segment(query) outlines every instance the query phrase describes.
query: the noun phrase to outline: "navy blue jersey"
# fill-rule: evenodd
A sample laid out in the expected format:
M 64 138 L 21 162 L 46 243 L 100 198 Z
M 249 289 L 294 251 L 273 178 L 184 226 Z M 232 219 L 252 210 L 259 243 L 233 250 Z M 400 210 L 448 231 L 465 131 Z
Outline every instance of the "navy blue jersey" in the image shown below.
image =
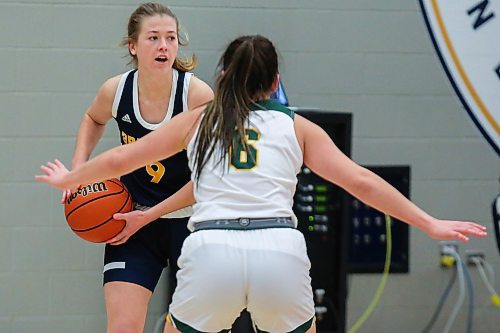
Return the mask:
M 122 144 L 127 144 L 137 140 L 154 130 L 177 114 L 187 109 L 187 90 L 192 73 L 181 72 L 174 69 L 171 95 L 169 105 L 164 119 L 161 123 L 153 124 L 149 123 L 142 118 L 139 108 L 137 82 L 137 70 L 133 70 L 123 75 L 117 90 L 113 107 L 113 115 L 118 125 Z M 138 169 L 121 177 L 121 181 L 126 185 L 132 196 L 135 203 L 150 207 L 155 205 L 176 192 L 190 180 L 190 172 L 188 166 L 186 151 L 182 151 L 172 157 Z

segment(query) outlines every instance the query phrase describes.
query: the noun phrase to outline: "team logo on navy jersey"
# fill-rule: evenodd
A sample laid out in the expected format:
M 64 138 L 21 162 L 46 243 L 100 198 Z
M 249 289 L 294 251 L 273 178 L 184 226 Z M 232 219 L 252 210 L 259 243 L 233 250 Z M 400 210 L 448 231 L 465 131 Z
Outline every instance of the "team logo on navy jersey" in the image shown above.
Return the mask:
M 420 0 L 423 14 L 437 53 L 452 85 L 463 105 L 484 136 L 499 155 L 500 153 L 500 18 L 500 0 Z

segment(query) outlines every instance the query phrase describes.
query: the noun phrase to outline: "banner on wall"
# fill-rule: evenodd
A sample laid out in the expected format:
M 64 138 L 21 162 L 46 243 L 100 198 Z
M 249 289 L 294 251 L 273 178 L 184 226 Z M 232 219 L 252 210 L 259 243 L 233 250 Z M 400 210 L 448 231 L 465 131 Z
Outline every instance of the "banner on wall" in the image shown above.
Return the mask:
M 466 110 L 483 135 L 500 156 L 500 0 L 419 0 L 428 30 L 440 60 L 453 87 Z

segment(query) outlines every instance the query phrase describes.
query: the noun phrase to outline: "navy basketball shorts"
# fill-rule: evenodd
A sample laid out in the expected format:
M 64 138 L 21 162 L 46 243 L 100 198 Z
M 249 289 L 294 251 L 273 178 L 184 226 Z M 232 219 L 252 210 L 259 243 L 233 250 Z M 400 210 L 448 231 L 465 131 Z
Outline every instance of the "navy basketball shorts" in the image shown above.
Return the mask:
M 164 268 L 170 265 L 170 294 L 174 290 L 176 282 L 175 278 L 178 268 L 177 262 L 184 240 L 190 233 L 187 227 L 188 216 L 185 218 L 161 218 L 154 221 L 142 228 L 129 238 L 127 242 L 121 245 L 112 245 L 106 244 L 104 258 L 103 279 L 103 283 L 115 281 L 120 281 L 133 283 L 144 287 L 153 292 Z

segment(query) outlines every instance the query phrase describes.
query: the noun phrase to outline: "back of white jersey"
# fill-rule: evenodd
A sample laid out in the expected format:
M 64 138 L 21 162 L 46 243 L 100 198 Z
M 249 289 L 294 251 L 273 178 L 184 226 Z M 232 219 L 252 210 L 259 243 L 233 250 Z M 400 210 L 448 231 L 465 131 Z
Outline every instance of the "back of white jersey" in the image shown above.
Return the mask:
M 294 129 L 294 112 L 272 100 L 259 102 L 263 110 L 251 111 L 246 132 L 249 147 L 248 152 L 243 149 L 237 149 L 226 159 L 226 163 L 218 163 L 220 154 L 214 153 L 203 169 L 198 182 L 194 178 L 196 173 L 193 156 L 195 149 L 195 140 L 198 133 L 194 135 L 187 147 L 189 163 L 192 173 L 191 177 L 195 185 L 195 193 L 196 203 L 188 227 L 193 231 L 193 225 L 202 221 L 219 219 L 286 217 L 292 217 L 296 226 L 296 218 L 292 210 L 294 193 L 297 181 L 297 175 L 303 163 L 303 156 Z M 251 158 L 252 153 L 255 159 Z

